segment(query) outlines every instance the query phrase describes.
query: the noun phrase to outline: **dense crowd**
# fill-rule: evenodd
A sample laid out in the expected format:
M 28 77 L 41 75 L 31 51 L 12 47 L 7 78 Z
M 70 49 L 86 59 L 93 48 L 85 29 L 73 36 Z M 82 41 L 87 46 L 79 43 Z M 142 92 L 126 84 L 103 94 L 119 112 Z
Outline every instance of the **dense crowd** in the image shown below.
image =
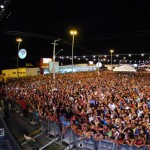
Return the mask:
M 55 81 L 51 75 L 44 75 L 15 79 L 10 79 L 1 87 L 0 92 L 5 101 L 15 101 L 21 104 L 25 117 L 28 112 L 36 111 L 39 117 L 62 123 L 62 132 L 64 133 L 67 128 L 71 127 L 74 132 L 79 135 L 81 139 L 94 137 L 94 140 L 101 140 L 103 139 L 112 141 L 118 144 L 123 144 L 134 145 L 138 147 L 145 145 L 150 145 L 150 74 L 134 73 L 125 74 L 101 72 L 98 77 L 97 73 L 90 72 L 80 73 L 56 75 Z

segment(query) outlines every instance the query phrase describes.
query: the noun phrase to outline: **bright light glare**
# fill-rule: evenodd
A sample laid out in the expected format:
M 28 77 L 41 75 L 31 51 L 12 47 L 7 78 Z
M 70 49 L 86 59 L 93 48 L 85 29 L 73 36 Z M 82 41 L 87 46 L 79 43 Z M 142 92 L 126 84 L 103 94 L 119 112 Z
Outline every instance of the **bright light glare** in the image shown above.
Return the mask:
M 4 9 L 4 5 L 0 5 L 0 8 L 3 9 Z
M 77 31 L 75 30 L 71 30 L 70 33 L 72 35 L 77 35 Z
M 115 51 L 112 49 L 109 51 L 112 53 Z
M 22 42 L 22 39 L 21 38 L 17 38 L 16 41 L 18 42 Z

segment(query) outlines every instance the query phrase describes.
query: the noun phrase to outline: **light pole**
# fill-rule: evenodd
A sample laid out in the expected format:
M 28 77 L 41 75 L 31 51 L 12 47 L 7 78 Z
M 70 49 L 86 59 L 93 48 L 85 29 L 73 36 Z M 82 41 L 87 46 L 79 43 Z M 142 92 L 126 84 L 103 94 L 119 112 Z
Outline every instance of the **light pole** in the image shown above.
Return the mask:
M 73 60 L 74 50 L 74 38 L 76 34 L 77 36 L 77 31 L 75 30 L 71 30 L 70 33 L 72 36 L 72 74 L 73 72 L 73 62 L 74 64 Z
M 54 55 L 56 56 L 62 51 L 64 50 L 62 49 L 61 49 Z
M 98 79 L 99 77 L 99 59 L 100 55 L 98 53 Z
M 16 41 L 17 43 L 18 41 L 18 45 L 17 56 L 17 66 L 16 64 L 17 70 L 17 77 L 19 77 L 18 74 L 19 61 L 19 59 L 18 55 L 20 47 L 20 42 L 21 44 L 22 40 L 21 38 L 17 38 Z
M 112 49 L 110 50 L 111 56 L 111 71 L 112 69 L 112 53 L 115 51 Z
M 51 44 L 55 45 L 53 47 L 53 79 L 55 79 L 55 57 L 56 57 L 55 53 L 55 49 L 56 45 L 58 45 L 56 42 L 60 41 L 62 39 L 58 39 L 53 41 L 55 42 Z

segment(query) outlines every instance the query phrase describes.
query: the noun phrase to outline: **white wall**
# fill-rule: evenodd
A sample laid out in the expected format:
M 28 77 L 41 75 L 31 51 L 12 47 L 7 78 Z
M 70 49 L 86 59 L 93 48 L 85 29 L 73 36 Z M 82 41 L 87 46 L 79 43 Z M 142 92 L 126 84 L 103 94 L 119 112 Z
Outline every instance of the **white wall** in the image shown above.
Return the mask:
M 26 75 L 28 76 L 32 76 L 40 74 L 40 68 L 26 68 Z

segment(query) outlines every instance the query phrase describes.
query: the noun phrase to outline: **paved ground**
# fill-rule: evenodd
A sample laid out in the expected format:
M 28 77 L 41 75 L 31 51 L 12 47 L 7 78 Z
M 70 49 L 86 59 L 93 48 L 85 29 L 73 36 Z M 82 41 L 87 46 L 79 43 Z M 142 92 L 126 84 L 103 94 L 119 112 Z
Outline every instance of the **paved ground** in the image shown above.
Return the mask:
M 26 131 L 32 135 L 32 137 L 34 137 L 39 148 L 39 149 L 43 150 L 41 149 L 48 150 L 61 150 L 65 148 L 60 147 L 60 145 L 55 143 L 51 143 L 53 142 L 47 137 L 47 131 L 46 133 L 42 131 L 38 130 L 40 129 L 39 125 L 33 125 L 31 124 L 18 114 L 16 112 L 14 113 L 10 113 L 10 118 L 7 122 L 8 127 L 11 132 L 16 138 L 19 141 L 23 148 L 23 150 L 32 150 L 32 149 L 26 142 L 23 137 L 24 130 L 28 130 Z M 44 148 L 43 146 L 45 145 L 49 145 L 48 146 Z

